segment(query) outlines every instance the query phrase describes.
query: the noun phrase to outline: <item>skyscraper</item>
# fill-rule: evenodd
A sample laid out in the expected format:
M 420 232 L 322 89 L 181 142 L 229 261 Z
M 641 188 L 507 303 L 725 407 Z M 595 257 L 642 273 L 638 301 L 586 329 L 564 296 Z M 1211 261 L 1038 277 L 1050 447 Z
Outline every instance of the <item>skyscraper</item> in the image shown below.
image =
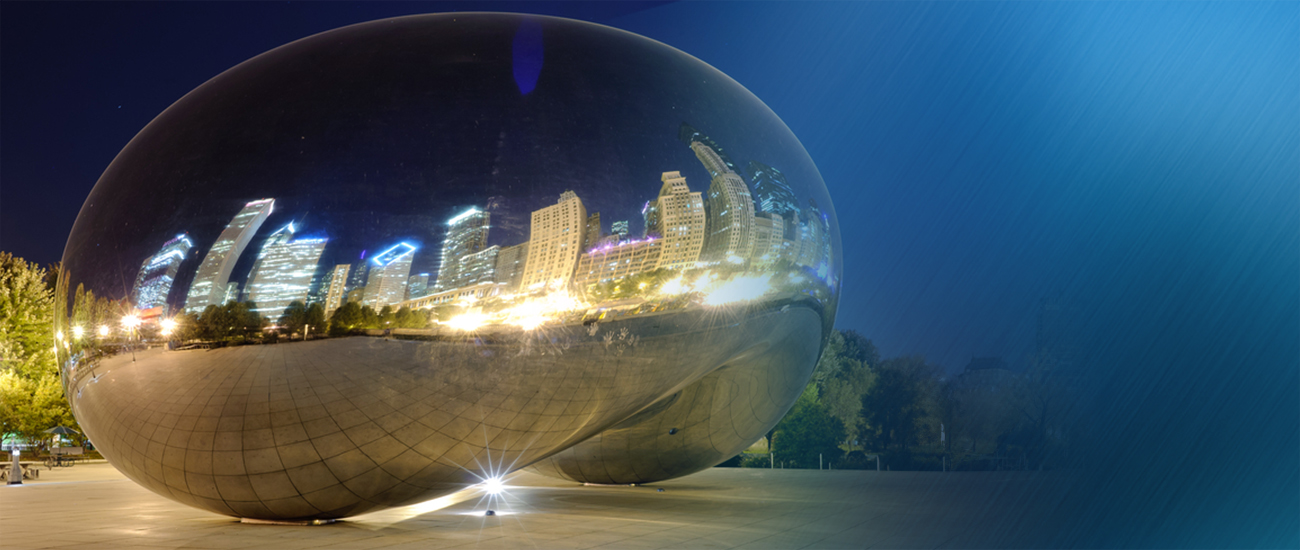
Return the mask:
M 512 292 L 518 289 L 522 281 L 528 254 L 529 243 L 525 242 L 518 245 L 501 248 L 497 255 L 497 261 L 495 269 L 495 282 L 505 283 L 505 291 Z
M 461 258 L 481 251 L 486 247 L 490 216 L 488 212 L 473 207 L 447 221 L 447 230 L 440 258 L 439 272 L 433 292 L 439 292 L 450 289 L 466 286 L 465 278 L 460 275 Z
M 306 302 L 313 278 L 316 273 L 319 260 L 328 240 L 322 237 L 314 238 L 295 238 L 296 227 L 291 223 L 270 235 L 263 245 L 246 284 L 247 298 L 257 306 L 253 311 L 276 321 L 293 300 Z
M 456 288 L 461 288 L 485 282 L 495 282 L 495 274 L 500 247 L 495 245 L 475 253 L 463 256 L 459 260 L 458 279 L 463 283 Z
M 528 255 L 522 285 L 522 290 L 531 291 L 547 288 L 554 289 L 561 288 L 571 280 L 578 258 L 585 244 L 587 213 L 584 205 L 573 191 L 564 191 L 556 204 L 532 212 Z
M 345 298 L 349 272 L 351 267 L 350 264 L 337 264 L 332 270 L 330 275 L 324 285 L 326 288 L 325 295 L 324 308 L 327 316 L 331 314 L 336 309 L 342 305 Z
M 191 286 L 184 307 L 186 312 L 200 312 L 208 305 L 219 305 L 225 302 L 225 295 L 231 273 L 240 256 L 264 221 L 269 217 L 273 210 L 274 199 L 267 198 L 247 203 L 225 228 L 202 261 Z
M 182 233 L 167 241 L 158 252 L 144 261 L 136 279 L 133 291 L 135 299 L 135 307 L 142 310 L 160 306 L 167 307 L 167 299 L 180 266 L 193 244 L 186 234 Z
M 629 220 L 612 221 L 611 228 L 611 235 L 618 235 L 618 240 L 626 240 L 630 232 L 629 229 Z
M 781 216 L 773 213 L 764 212 L 755 215 L 755 235 L 754 244 L 751 254 L 751 266 L 757 269 L 764 268 L 771 265 L 781 257 L 784 242 L 783 238 L 784 224 Z
M 736 172 L 737 168 L 720 145 L 708 136 L 686 123 L 682 123 L 679 129 L 679 138 L 684 144 L 693 148 L 692 144 L 696 142 L 700 142 L 715 152 L 718 159 L 727 171 Z M 724 171 L 719 168 L 719 172 Z M 712 177 L 717 174 L 711 174 Z
M 796 219 L 799 211 L 797 200 L 783 173 L 777 169 L 752 160 L 747 166 L 746 171 L 749 181 L 753 183 L 753 193 L 756 206 L 759 211 L 779 215 L 788 223 L 789 229 L 793 231 L 793 223 L 789 223 Z
M 661 250 L 656 268 L 683 269 L 694 267 L 699 260 L 705 237 L 706 219 L 702 194 L 698 192 L 691 192 L 684 178 L 677 171 L 663 172 L 661 177 L 662 185 L 658 196 L 647 211 L 647 233 L 661 236 Z
M 376 309 L 403 301 L 406 293 L 406 286 L 413 257 L 415 246 L 405 242 L 401 242 L 374 256 L 369 263 L 369 273 L 364 295 L 363 304 Z
M 583 242 L 588 244 L 597 242 L 602 236 L 602 230 L 600 216 L 599 212 L 588 214 L 586 226 L 586 235 Z
M 661 262 L 661 255 L 664 250 L 663 240 L 655 237 L 648 237 L 644 239 L 621 242 L 596 248 L 582 254 L 578 262 L 574 277 L 574 283 L 580 287 L 595 283 L 601 283 L 652 270 Z
M 425 295 L 428 291 L 428 287 L 429 273 L 420 273 L 422 274 L 411 275 L 408 280 L 407 293 L 407 299 L 414 299 Z
M 730 169 L 728 164 L 710 147 L 699 141 L 690 143 L 697 157 L 709 172 L 712 178 L 708 196 L 707 234 L 701 256 L 701 261 L 738 263 L 750 258 L 754 228 L 754 203 L 748 187 L 740 176 Z

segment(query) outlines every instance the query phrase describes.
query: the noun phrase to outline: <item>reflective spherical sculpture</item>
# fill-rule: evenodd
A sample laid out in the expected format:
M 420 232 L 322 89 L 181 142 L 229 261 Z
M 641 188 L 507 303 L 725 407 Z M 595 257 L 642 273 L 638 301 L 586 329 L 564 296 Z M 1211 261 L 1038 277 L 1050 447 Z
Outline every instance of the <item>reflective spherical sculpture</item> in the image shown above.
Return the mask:
M 161 495 L 221 514 L 260 519 L 332 519 L 438 497 L 523 468 L 576 481 L 624 484 L 663 480 L 714 466 L 762 437 L 787 411 L 806 383 L 834 319 L 840 276 L 838 227 L 824 184 L 796 137 L 754 96 L 716 69 L 663 44 L 608 27 L 555 18 L 501 14 L 452 14 L 407 17 L 355 25 L 293 42 L 234 67 L 184 96 L 141 131 L 110 165 L 83 207 L 64 253 L 56 331 L 65 390 L 81 426 L 97 448 L 124 474 Z

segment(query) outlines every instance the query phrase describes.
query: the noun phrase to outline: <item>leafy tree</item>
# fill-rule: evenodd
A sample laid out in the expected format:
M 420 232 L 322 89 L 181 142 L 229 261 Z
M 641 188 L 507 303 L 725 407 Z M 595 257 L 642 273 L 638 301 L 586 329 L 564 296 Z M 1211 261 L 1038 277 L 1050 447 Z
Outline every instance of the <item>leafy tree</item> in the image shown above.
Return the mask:
M 395 312 L 390 305 L 385 305 L 379 310 L 378 317 L 377 328 L 395 328 L 396 315 Z
M 812 381 L 818 388 L 819 401 L 824 405 L 826 412 L 839 421 L 845 427 L 845 436 L 848 441 L 857 440 L 862 427 L 862 399 L 874 384 L 875 374 L 865 363 L 855 357 L 862 355 L 850 351 L 849 342 L 844 333 L 833 330 L 813 374 Z M 866 341 L 866 345 L 870 346 L 870 341 Z
M 798 468 L 813 468 L 819 466 L 819 457 L 828 460 L 839 457 L 843 454 L 839 444 L 844 435 L 844 428 L 839 420 L 831 416 L 817 398 L 817 390 L 814 384 L 809 384 L 792 409 L 778 424 L 773 442 L 772 451 L 776 453 L 777 459 Z
M 300 333 L 307 323 L 307 306 L 303 301 L 297 300 L 293 300 L 286 308 L 278 320 L 278 324 L 281 328 L 282 332 L 287 334 Z
M 34 264 L 0 251 L 0 432 L 16 434 L 32 441 L 44 437 L 43 430 L 59 424 L 75 425 L 62 389 L 53 347 L 55 336 L 53 332 L 54 299 L 52 290 L 47 285 L 47 271 Z M 72 341 L 71 335 L 65 335 L 60 341 Z
M 329 332 L 331 336 L 342 336 L 355 329 L 363 328 L 364 318 L 361 306 L 355 302 L 349 302 L 342 305 L 334 311 L 330 319 L 330 325 Z
M 428 322 L 428 316 L 422 311 L 413 310 L 408 307 L 402 307 L 396 312 L 394 321 L 392 326 L 395 328 L 413 328 L 418 329 L 427 327 Z
M 923 422 L 933 410 L 933 390 L 938 378 L 938 368 L 925 362 L 922 356 L 906 356 L 883 361 L 874 384 L 863 398 L 863 408 L 869 428 L 869 434 L 878 448 L 884 450 L 892 448 L 904 450 L 921 442 L 922 437 L 928 434 L 929 429 Z
M 305 325 L 310 327 L 309 331 L 313 333 L 324 333 L 328 331 L 327 321 L 323 305 L 317 302 L 308 306 L 305 313 Z

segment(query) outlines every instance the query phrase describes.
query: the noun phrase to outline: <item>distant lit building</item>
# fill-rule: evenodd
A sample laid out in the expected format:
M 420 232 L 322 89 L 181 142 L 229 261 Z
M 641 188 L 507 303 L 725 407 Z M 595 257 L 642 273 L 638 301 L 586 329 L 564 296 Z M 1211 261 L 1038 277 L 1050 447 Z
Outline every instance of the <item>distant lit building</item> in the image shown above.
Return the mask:
M 573 191 L 564 191 L 557 204 L 532 212 L 528 255 L 521 290 L 531 291 L 546 288 L 560 288 L 570 282 L 580 254 L 585 245 L 587 214 L 584 204 Z
M 447 222 L 447 230 L 442 249 L 437 280 L 434 286 L 434 292 L 465 286 L 468 280 L 460 272 L 461 259 L 472 254 L 482 251 L 486 248 L 490 217 L 489 213 L 474 207 L 454 217 Z
M 756 207 L 759 211 L 779 215 L 787 223 L 787 227 L 792 230 L 799 211 L 797 200 L 784 174 L 777 169 L 755 161 L 751 161 L 746 168 L 746 174 L 753 185 L 753 196 Z
M 600 215 L 597 211 L 596 213 L 590 213 L 587 218 L 586 231 L 586 235 L 584 238 L 584 246 L 587 246 L 600 240 L 602 236 L 602 229 Z
M 250 202 L 232 219 L 209 250 L 198 268 L 195 278 L 190 287 L 184 307 L 186 312 L 200 312 L 208 305 L 220 305 L 226 301 L 226 291 L 232 271 L 240 256 L 264 221 L 269 217 L 273 210 L 274 199 L 263 199 Z
M 465 287 L 486 282 L 496 282 L 496 269 L 500 248 L 494 245 L 478 252 L 463 256 L 459 259 L 458 278 L 461 282 L 456 288 Z
M 157 253 L 145 260 L 137 276 L 133 290 L 136 309 L 145 310 L 157 307 L 167 308 L 167 300 L 180 266 L 193 244 L 186 234 L 182 233 L 167 241 Z
M 411 299 L 421 297 L 428 293 L 428 289 L 429 273 L 420 273 L 422 274 L 411 275 L 408 280 L 407 293 L 407 299 Z
M 712 148 L 697 140 L 690 145 L 697 157 L 713 177 L 708 193 L 708 205 L 707 234 L 700 260 L 710 262 L 726 262 L 741 263 L 748 259 L 751 253 L 754 227 L 754 203 L 748 187 L 740 176 L 729 169 L 728 165 Z
M 416 246 L 403 242 L 386 249 L 369 260 L 369 274 L 362 303 L 378 310 L 385 305 L 396 304 L 404 300 L 406 293 L 406 286 Z
M 529 243 L 525 242 L 518 245 L 501 248 L 497 254 L 497 260 L 495 270 L 495 281 L 504 284 L 506 291 L 512 292 L 518 289 L 522 282 L 528 254 Z
M 348 276 L 351 269 L 351 264 L 337 264 L 331 271 L 329 276 L 322 285 L 325 289 L 325 298 L 323 306 L 327 316 L 343 304 L 346 297 L 346 291 Z
M 585 253 L 580 257 L 574 277 L 574 285 L 581 287 L 595 283 L 602 283 L 653 270 L 659 265 L 661 254 L 664 250 L 663 239 L 652 237 L 641 239 L 621 242 L 617 244 L 598 247 Z
M 755 216 L 754 244 L 751 253 L 751 267 L 761 269 L 771 265 L 781 258 L 784 241 L 783 237 L 784 225 L 782 217 L 776 214 L 764 212 Z
M 677 171 L 663 172 L 661 177 L 662 185 L 658 196 L 647 209 L 647 234 L 660 237 L 662 250 L 655 268 L 674 269 L 685 269 L 695 267 L 700 258 L 705 238 L 706 218 L 703 199 L 701 192 L 691 192 L 684 178 Z
M 629 220 L 612 221 L 611 228 L 611 235 L 617 235 L 619 240 L 626 240 L 629 234 Z
M 263 245 L 246 284 L 247 299 L 255 304 L 255 312 L 264 317 L 276 320 L 293 301 L 307 302 L 309 291 L 321 256 L 328 240 L 322 237 L 312 238 L 295 238 L 295 226 L 291 223 L 270 235 Z
M 679 140 L 686 145 L 694 149 L 693 143 L 698 142 L 709 148 L 715 155 L 721 166 L 716 168 L 709 168 L 712 177 L 716 175 L 712 172 L 721 172 L 725 171 L 738 172 L 738 169 L 728 156 L 723 147 L 708 136 L 686 123 L 683 123 L 679 128 Z

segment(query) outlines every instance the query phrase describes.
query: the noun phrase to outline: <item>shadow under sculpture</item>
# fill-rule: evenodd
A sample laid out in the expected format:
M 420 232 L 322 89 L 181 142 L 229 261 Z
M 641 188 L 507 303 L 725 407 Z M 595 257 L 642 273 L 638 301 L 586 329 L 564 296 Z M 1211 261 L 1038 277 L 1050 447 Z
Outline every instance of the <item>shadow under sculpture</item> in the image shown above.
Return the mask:
M 346 27 L 295 42 L 242 63 L 188 94 L 147 126 L 112 163 L 88 199 L 69 240 L 57 289 L 67 305 L 56 309 L 57 346 L 66 393 L 81 426 L 100 451 L 129 478 L 162 495 L 219 514 L 267 520 L 335 519 L 446 495 L 523 468 L 563 479 L 604 484 L 646 483 L 685 475 L 719 464 L 758 440 L 779 421 L 806 385 L 834 319 L 839 290 L 839 235 L 834 210 L 816 168 L 786 126 L 743 87 L 696 59 L 656 42 L 607 27 L 562 19 L 506 14 L 451 14 L 406 17 Z M 334 317 L 331 338 L 292 318 L 305 302 Z M 345 321 L 341 312 L 401 311 L 387 320 Z

